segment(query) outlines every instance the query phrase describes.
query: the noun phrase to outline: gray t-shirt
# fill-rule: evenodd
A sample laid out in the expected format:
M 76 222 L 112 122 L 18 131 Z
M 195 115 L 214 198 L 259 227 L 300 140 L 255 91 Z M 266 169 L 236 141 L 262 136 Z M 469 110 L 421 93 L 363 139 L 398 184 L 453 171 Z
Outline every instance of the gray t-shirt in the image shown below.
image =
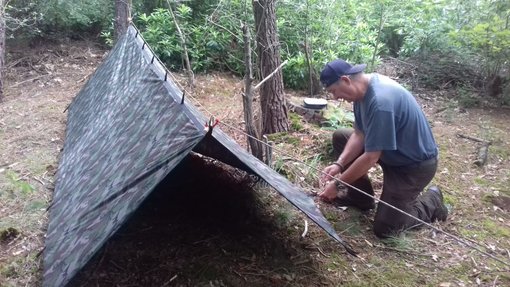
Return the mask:
M 385 76 L 373 73 L 368 88 L 362 100 L 354 103 L 355 125 L 365 136 L 365 152 L 382 151 L 380 161 L 390 166 L 404 166 L 430 159 L 438 155 L 438 150 L 432 132 L 425 116 L 412 94 L 396 82 Z

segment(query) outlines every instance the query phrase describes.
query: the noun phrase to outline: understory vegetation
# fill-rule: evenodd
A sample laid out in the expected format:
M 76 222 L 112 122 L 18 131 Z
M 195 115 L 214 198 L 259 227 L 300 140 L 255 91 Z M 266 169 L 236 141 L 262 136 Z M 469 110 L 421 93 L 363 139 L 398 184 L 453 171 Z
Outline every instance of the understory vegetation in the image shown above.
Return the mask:
M 428 0 L 406 1 L 402 0 L 366 1 L 282 0 L 277 3 L 277 22 L 282 59 L 288 61 L 283 70 L 286 88 L 306 90 L 311 94 L 319 93 L 318 74 L 326 62 L 339 57 L 353 62 L 369 64 L 369 70 L 374 70 L 384 59 L 397 58 L 409 64 L 408 75 L 417 79 L 420 85 L 437 89 L 454 88 L 454 99 L 464 106 L 475 106 L 488 103 L 510 105 L 509 65 L 510 53 L 510 2 L 502 0 L 485 0 L 481 1 L 453 0 L 436 1 Z M 244 74 L 242 23 L 246 23 L 255 31 L 251 1 L 241 0 L 163 1 L 132 0 L 132 20 L 141 30 L 146 40 L 170 69 L 179 70 L 184 68 L 183 50 L 176 23 L 184 33 L 193 72 L 205 72 L 214 70 L 229 71 L 239 75 Z M 101 0 L 71 2 L 59 0 L 40 0 L 36 1 L 14 0 L 7 3 L 6 9 L 8 33 L 11 38 L 22 39 L 80 37 L 87 33 L 92 36 L 100 36 L 106 44 L 113 44 L 113 1 Z M 176 17 L 174 21 L 167 5 L 171 5 Z

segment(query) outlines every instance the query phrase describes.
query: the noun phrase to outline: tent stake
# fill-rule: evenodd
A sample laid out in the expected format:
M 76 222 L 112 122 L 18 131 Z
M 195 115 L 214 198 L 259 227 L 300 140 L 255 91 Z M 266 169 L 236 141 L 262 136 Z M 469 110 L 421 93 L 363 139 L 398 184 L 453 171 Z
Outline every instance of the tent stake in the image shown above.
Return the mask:
M 265 161 L 266 165 L 272 168 L 272 158 L 273 142 L 268 140 L 268 137 L 265 135 L 263 135 L 263 137 L 265 144 L 265 155 L 266 153 Z

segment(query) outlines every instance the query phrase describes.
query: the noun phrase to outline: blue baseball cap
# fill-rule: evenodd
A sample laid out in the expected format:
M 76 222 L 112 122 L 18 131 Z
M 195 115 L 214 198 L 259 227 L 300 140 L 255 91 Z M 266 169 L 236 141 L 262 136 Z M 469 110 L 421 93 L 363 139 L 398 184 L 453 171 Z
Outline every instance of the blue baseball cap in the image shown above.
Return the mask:
M 323 86 L 327 88 L 338 80 L 341 76 L 355 74 L 361 72 L 365 69 L 367 65 L 365 64 L 352 65 L 342 59 L 336 59 L 326 64 L 322 71 L 321 70 L 320 80 Z

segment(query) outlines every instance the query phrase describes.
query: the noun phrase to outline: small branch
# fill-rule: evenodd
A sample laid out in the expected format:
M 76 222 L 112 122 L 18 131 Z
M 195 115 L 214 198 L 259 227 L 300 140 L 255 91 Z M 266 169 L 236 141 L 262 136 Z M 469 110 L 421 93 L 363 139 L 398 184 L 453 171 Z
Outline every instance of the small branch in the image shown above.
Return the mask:
M 484 144 L 491 145 L 492 143 L 492 141 L 489 141 L 482 139 L 470 136 L 461 134 L 457 134 L 458 137 L 467 139 Z
M 474 137 L 461 134 L 457 134 L 458 137 L 468 139 L 482 144 L 479 149 L 478 152 L 478 158 L 473 163 L 479 167 L 482 167 L 487 162 L 488 154 L 488 149 L 489 147 L 492 143 L 492 141 L 489 141 L 482 139 Z
M 37 80 L 38 79 L 42 78 L 46 76 L 48 76 L 48 74 L 43 74 L 45 75 L 40 75 L 27 80 L 22 81 L 14 84 L 9 87 L 10 88 L 14 88 L 28 82 Z
M 257 90 L 262 84 L 276 74 L 283 66 L 287 64 L 288 61 L 286 60 L 279 66 L 270 74 L 254 87 L 253 90 Z
M 403 64 L 410 66 L 415 69 L 418 68 L 415 65 L 399 59 L 392 57 L 387 57 L 387 58 Z
M 302 234 L 301 235 L 302 239 L 303 238 L 307 235 L 308 231 L 308 223 L 306 219 L 304 221 L 305 225 L 304 223 L 304 230 Z
M 184 59 L 186 66 L 187 73 L 189 86 L 193 89 L 194 85 L 194 75 L 191 66 L 188 54 L 187 46 L 185 37 L 181 30 L 176 17 L 172 8 L 169 0 L 167 0 L 168 9 L 171 15 L 181 40 L 181 44 L 184 51 Z
M 167 286 L 179 276 L 177 274 L 175 275 L 168 281 L 164 284 L 162 285 L 163 287 Z
M 240 42 L 241 42 L 244 40 L 242 39 L 231 31 L 225 27 L 213 21 L 208 17 L 207 20 L 210 23 L 224 30 L 228 33 L 230 34 Z

